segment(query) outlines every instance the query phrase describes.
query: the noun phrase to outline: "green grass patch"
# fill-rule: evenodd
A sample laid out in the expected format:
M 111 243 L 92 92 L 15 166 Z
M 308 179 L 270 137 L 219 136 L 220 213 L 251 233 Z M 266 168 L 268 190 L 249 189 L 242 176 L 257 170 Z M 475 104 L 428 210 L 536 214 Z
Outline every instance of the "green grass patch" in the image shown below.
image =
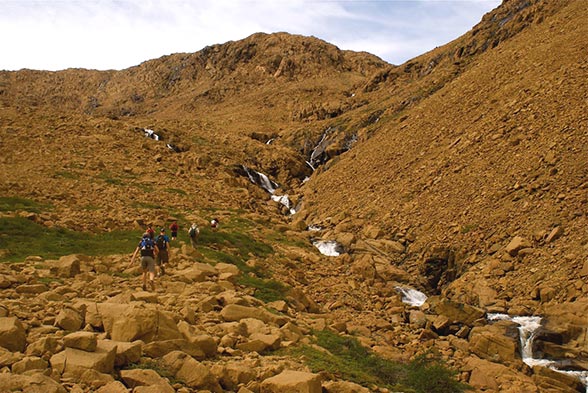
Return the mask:
M 455 372 L 446 367 L 440 359 L 429 355 L 418 357 L 409 363 L 400 363 L 384 359 L 376 355 L 369 349 L 362 346 L 357 339 L 347 336 L 341 336 L 333 332 L 325 330 L 316 332 L 316 346 L 302 346 L 280 351 L 292 355 L 302 357 L 313 372 L 326 372 L 334 375 L 342 379 L 351 381 L 366 386 L 375 385 L 398 391 L 421 393 L 460 393 L 472 388 L 462 383 L 455 379 Z
M 143 183 L 134 183 L 131 185 L 146 193 L 150 193 L 154 192 L 154 188 L 151 185 Z
M 37 280 L 41 283 L 48 284 L 48 285 L 52 283 L 52 282 L 56 282 L 60 284 L 64 283 L 63 282 L 61 279 L 52 277 L 41 277 Z
M 79 179 L 79 174 L 71 172 L 65 171 L 57 171 L 54 176 L 57 177 L 59 177 L 67 179 L 71 179 L 76 180 L 74 179 Z
M 280 300 L 285 300 L 289 288 L 285 285 L 277 281 L 265 279 L 246 274 L 239 276 L 238 283 L 242 285 L 255 288 L 254 297 L 265 302 L 270 302 Z
M 207 229 L 202 229 L 198 241 L 201 246 L 215 248 L 219 245 L 223 247 L 229 248 L 243 261 L 248 259 L 251 257 L 265 257 L 273 253 L 273 248 L 267 244 L 257 240 L 245 233 L 235 231 L 225 227 L 215 232 Z
M 165 191 L 169 193 L 181 195 L 183 196 L 187 196 L 188 194 L 185 190 L 173 188 L 166 188 Z
M 133 252 L 141 235 L 141 231 L 116 231 L 96 234 L 83 232 L 78 232 L 62 228 L 47 228 L 24 218 L 0 217 L 0 225 L 2 229 L 0 236 L 0 249 L 6 249 L 10 251 L 2 258 L 2 261 L 10 262 L 22 260 L 31 255 L 38 255 L 47 259 L 57 258 L 64 255 L 79 253 L 87 255 L 107 255 Z
M 266 234 L 266 238 L 276 243 L 280 243 L 287 246 L 292 246 L 304 249 L 310 250 L 314 247 L 307 241 L 303 240 L 299 238 L 291 238 L 287 236 L 283 233 L 275 231 L 271 231 Z
M 153 203 L 145 202 L 134 202 L 132 205 L 132 207 L 136 208 L 151 209 L 159 209 L 163 207 L 161 205 L 157 205 Z
M 465 234 L 478 228 L 478 225 L 476 224 L 465 224 L 467 225 L 463 225 L 460 229 L 461 234 Z
M 102 180 L 104 180 L 107 184 L 116 185 L 121 185 L 123 184 L 123 180 L 121 178 L 115 177 L 111 174 L 108 172 L 101 172 L 99 176 Z
M 0 211 L 5 212 L 17 211 L 20 210 L 37 213 L 41 213 L 43 211 L 48 210 L 52 207 L 46 204 L 40 203 L 29 199 L 17 197 L 0 197 Z

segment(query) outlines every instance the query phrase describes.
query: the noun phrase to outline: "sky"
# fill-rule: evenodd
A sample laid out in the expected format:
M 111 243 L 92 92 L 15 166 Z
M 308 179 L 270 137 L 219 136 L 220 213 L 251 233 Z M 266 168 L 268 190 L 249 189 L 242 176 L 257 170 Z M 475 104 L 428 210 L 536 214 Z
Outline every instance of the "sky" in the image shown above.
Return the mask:
M 480 21 L 483 15 L 499 5 L 502 0 L 0 0 L 0 70 L 18 70 L 23 68 L 54 71 L 69 68 L 83 68 L 103 70 L 128 68 L 148 60 L 174 53 L 196 52 L 207 46 L 243 39 L 256 32 L 285 32 L 320 38 L 344 50 L 364 51 L 369 52 L 392 64 L 399 64 L 444 44 L 464 34 Z

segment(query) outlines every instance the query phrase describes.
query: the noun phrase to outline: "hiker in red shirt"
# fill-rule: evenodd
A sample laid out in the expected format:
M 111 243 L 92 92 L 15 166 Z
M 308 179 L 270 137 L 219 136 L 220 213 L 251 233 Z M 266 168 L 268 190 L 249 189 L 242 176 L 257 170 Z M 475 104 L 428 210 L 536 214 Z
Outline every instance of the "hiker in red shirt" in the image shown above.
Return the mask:
M 179 227 L 176 221 L 174 221 L 170 226 L 169 228 L 171 232 L 171 240 L 176 240 Z
M 152 229 L 152 224 L 149 224 L 147 229 L 146 230 L 146 234 L 148 234 L 151 239 L 154 240 L 155 236 L 155 232 L 153 228 Z

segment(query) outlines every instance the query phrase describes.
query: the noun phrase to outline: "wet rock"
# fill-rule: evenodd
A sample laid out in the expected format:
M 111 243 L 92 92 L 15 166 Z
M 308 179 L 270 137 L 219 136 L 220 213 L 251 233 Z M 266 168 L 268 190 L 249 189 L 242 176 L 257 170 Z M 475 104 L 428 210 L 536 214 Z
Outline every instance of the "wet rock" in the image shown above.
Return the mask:
M 561 373 L 546 367 L 536 366 L 532 368 L 534 373 L 533 379 L 541 392 L 559 392 L 564 393 L 585 392 L 586 388 L 576 376 Z

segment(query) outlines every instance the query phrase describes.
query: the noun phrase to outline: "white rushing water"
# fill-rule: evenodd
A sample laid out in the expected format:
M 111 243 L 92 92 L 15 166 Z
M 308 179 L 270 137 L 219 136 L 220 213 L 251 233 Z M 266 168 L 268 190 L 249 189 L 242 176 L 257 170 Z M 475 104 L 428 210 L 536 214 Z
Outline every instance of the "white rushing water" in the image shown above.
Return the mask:
M 555 371 L 574 376 L 582 381 L 586 388 L 586 392 L 588 392 L 588 371 L 572 371 L 560 369 L 565 366 L 566 361 L 556 361 L 552 360 L 535 358 L 533 355 L 533 341 L 537 333 L 541 327 L 541 322 L 542 318 L 537 316 L 516 316 L 512 317 L 506 314 L 487 314 L 488 321 L 506 320 L 514 322 L 519 325 L 519 332 L 522 361 L 531 367 L 538 366 L 548 367 Z
M 272 200 L 281 204 L 287 208 L 288 208 L 291 215 L 292 215 L 296 213 L 296 209 L 291 206 L 291 202 L 288 195 L 287 194 L 283 195 L 275 195 L 275 194 L 271 196 Z
M 154 130 L 148 129 L 144 129 L 144 132 L 145 136 L 158 141 L 160 140 L 160 136 L 153 131 Z
M 402 303 L 408 304 L 412 306 L 419 307 L 423 305 L 427 299 L 427 296 L 423 293 L 419 291 L 412 288 L 400 287 L 394 287 L 402 296 Z
M 341 245 L 335 241 L 316 240 L 311 243 L 324 255 L 329 256 L 339 256 L 343 253 L 343 249 Z
M 274 201 L 279 203 L 288 208 L 291 215 L 296 213 L 297 209 L 292 207 L 292 205 L 288 195 L 276 195 L 275 193 L 279 185 L 271 180 L 268 176 L 260 172 L 251 169 L 244 165 L 242 166 L 251 182 L 260 186 L 272 195 L 271 198 Z

